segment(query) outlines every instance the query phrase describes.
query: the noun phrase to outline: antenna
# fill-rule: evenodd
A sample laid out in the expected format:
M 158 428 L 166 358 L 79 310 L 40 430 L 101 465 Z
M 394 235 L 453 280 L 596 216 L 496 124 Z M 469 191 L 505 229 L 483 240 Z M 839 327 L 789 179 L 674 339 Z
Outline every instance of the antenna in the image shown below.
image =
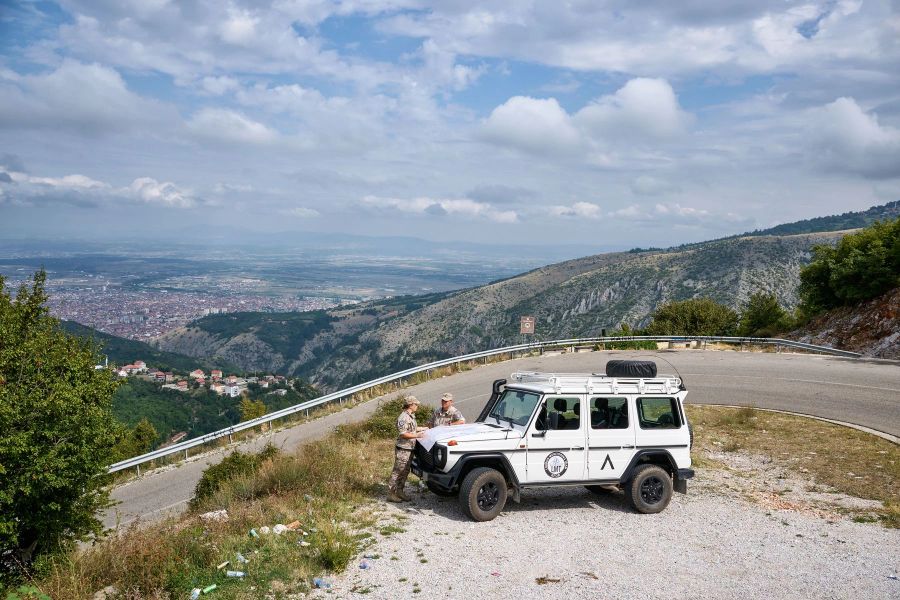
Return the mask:
M 655 354 L 651 354 L 647 355 L 641 355 L 640 357 L 636 355 L 631 355 L 635 358 L 645 358 L 649 357 L 656 358 L 665 362 L 674 370 L 676 374 L 682 381 L 682 383 L 686 383 L 684 379 L 680 374 L 675 366 L 669 361 L 665 358 L 659 355 Z

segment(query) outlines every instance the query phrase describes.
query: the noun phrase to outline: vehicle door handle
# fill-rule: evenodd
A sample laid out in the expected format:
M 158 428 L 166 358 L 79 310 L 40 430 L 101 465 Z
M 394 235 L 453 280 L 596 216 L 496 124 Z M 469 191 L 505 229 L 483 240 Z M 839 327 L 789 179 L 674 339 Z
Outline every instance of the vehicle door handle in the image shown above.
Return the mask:
M 571 450 L 583 450 L 584 448 L 584 446 L 579 446 L 581 447 L 572 447 Z
M 632 449 L 636 446 L 632 445 L 622 445 L 621 448 L 624 449 Z

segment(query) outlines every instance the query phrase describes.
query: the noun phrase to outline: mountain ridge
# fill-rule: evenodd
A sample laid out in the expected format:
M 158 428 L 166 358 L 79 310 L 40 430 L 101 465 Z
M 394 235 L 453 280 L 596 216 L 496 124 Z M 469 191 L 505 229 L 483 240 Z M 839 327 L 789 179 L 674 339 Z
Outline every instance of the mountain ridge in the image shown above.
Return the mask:
M 215 323 L 243 318 L 235 315 L 212 315 L 159 338 L 159 347 L 213 359 L 218 358 L 308 378 L 324 389 L 333 389 L 433 360 L 519 342 L 519 317 L 528 315 L 537 317 L 535 339 L 599 335 L 603 329 L 612 330 L 624 323 L 636 328 L 646 325 L 655 309 L 665 302 L 706 296 L 740 311 L 754 291 L 774 293 L 784 308 L 793 309 L 798 303 L 799 270 L 809 262 L 815 245 L 834 244 L 850 230 L 773 234 L 763 231 L 665 249 L 613 252 L 572 259 L 541 267 L 477 287 L 426 296 L 410 296 L 379 300 L 327 311 L 328 316 L 286 344 L 270 343 L 280 318 L 251 313 L 253 324 L 230 337 L 217 335 Z M 825 226 L 874 222 L 900 212 L 900 201 L 858 212 L 779 225 L 782 230 L 820 228 Z

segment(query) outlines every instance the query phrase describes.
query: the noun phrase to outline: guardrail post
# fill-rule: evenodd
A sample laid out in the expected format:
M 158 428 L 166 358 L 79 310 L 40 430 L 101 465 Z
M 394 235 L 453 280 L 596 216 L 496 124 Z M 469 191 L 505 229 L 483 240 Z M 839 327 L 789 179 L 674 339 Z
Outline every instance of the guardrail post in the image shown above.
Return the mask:
M 185 449 L 184 452 L 184 459 L 187 460 L 188 458 L 188 449 Z
M 141 470 L 140 465 L 136 465 L 137 476 L 140 477 L 141 473 Z
M 229 444 L 232 444 L 233 442 L 233 436 L 230 432 L 228 437 L 229 439 Z

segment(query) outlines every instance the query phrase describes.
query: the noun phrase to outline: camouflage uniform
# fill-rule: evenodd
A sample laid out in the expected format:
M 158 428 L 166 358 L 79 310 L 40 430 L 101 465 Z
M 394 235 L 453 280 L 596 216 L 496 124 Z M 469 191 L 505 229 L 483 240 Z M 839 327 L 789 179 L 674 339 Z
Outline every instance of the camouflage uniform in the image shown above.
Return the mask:
M 448 425 L 452 422 L 464 420 L 462 413 L 455 407 L 451 406 L 451 409 L 445 411 L 439 408 L 434 410 L 430 421 L 429 422 L 429 427 L 434 427 Z
M 408 475 L 410 470 L 410 462 L 412 451 L 415 446 L 416 440 L 400 437 L 400 434 L 407 433 L 415 433 L 417 430 L 417 424 L 414 416 L 407 411 L 403 410 L 397 420 L 397 425 L 398 437 L 395 444 L 395 461 L 388 485 L 390 491 L 394 493 L 402 492 Z

